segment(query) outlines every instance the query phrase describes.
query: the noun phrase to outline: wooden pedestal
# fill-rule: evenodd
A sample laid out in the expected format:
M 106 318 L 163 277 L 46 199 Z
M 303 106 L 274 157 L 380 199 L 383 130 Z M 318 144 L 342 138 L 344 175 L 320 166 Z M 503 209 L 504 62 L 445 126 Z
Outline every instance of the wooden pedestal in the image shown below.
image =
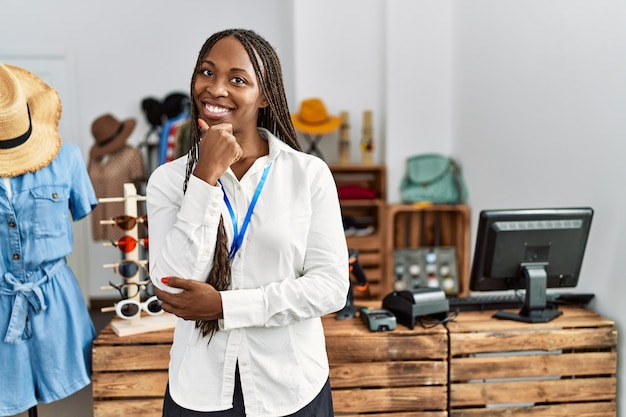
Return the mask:
M 119 337 L 113 330 L 110 322 L 98 336 L 94 342 L 92 350 L 93 364 L 92 386 L 94 401 L 94 417 L 112 417 L 127 416 L 160 417 L 162 413 L 163 396 L 166 390 L 170 348 L 173 338 L 173 329 L 169 329 Z

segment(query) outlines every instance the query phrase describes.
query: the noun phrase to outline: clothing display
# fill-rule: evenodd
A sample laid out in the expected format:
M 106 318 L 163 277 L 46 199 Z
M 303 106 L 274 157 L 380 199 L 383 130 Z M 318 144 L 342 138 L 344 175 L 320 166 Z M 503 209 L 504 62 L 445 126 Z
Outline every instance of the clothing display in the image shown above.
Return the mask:
M 4 177 L 0 183 L 0 215 L 4 220 L 0 225 L 0 303 L 0 415 L 14 415 L 35 406 L 40 402 L 47 403 L 64 398 L 90 384 L 91 367 L 91 350 L 95 332 L 89 313 L 75 275 L 66 263 L 66 257 L 73 251 L 73 234 L 71 220 L 76 221 L 88 215 L 97 204 L 97 198 L 87 173 L 80 149 L 76 145 L 65 143 L 54 160 L 49 165 L 34 172 L 12 177 Z
M 211 267 L 220 217 L 223 217 L 228 240 L 232 242 L 234 234 L 233 218 L 243 222 L 251 202 L 258 195 L 251 220 L 232 261 L 232 291 L 221 291 L 224 318 L 218 321 L 220 328 L 210 339 L 199 337 L 193 320 L 178 319 L 170 356 L 169 391 L 173 400 L 182 407 L 194 410 L 211 411 L 230 408 L 235 387 L 235 369 L 238 363 L 246 411 L 249 416 L 290 415 L 311 402 L 321 391 L 328 379 L 329 369 L 321 317 L 334 311 L 338 303 L 344 302 L 348 286 L 348 254 L 334 179 L 328 166 L 319 158 L 295 150 L 265 129 L 259 128 L 259 133 L 269 144 L 269 154 L 257 159 L 240 180 L 228 169 L 220 178 L 221 185 L 213 186 L 191 175 L 185 195 L 182 190 L 186 171 L 187 155 L 158 167 L 150 178 L 147 189 L 147 207 L 150 218 L 159 217 L 159 222 L 176 226 L 151 229 L 150 272 L 154 285 L 167 290 L 158 278 L 165 276 L 184 277 L 205 282 Z M 230 202 L 225 205 L 224 192 Z M 227 206 L 233 209 L 232 218 Z M 264 171 L 268 175 L 262 183 Z
M 159 159 L 158 161 L 159 165 L 176 159 L 178 150 L 184 145 L 179 144 L 179 140 L 185 140 L 185 138 L 180 136 L 180 132 L 184 132 L 184 126 L 189 123 L 189 113 L 183 113 L 167 121 L 163 127 L 161 134 L 159 150 Z M 186 142 L 189 142 L 188 137 Z
M 123 145 L 120 149 L 111 154 L 99 159 L 91 158 L 88 164 L 88 173 L 98 198 L 113 197 L 118 197 L 124 193 L 124 183 L 131 183 L 135 184 L 144 180 L 144 168 L 143 155 L 140 150 L 129 145 Z M 117 240 L 124 235 L 124 231 L 117 228 L 99 224 L 101 219 L 110 219 L 125 214 L 124 202 L 111 202 L 106 204 L 101 204 L 96 207 L 91 217 L 92 237 L 93 241 L 106 240 Z

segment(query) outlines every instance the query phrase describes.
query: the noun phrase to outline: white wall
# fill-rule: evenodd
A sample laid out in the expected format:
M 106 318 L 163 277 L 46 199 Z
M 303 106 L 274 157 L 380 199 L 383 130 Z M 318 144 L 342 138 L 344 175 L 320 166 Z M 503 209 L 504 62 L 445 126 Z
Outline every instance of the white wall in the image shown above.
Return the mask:
M 231 25 L 256 29 L 275 45 L 283 61 L 290 105 L 295 112 L 301 99 L 313 96 L 324 98 L 330 112 L 350 111 L 353 138 L 352 161 L 360 161 L 359 145 L 362 110 L 373 109 L 376 146 L 375 161 L 387 164 L 389 202 L 398 202 L 398 187 L 407 155 L 430 151 L 451 153 L 461 161 L 470 189 L 470 203 L 475 218 L 482 208 L 589 205 L 596 210 L 579 290 L 598 294 L 592 307 L 615 321 L 622 331 L 626 306 L 619 297 L 626 292 L 620 259 L 626 248 L 623 208 L 626 199 L 618 181 L 625 177 L 626 129 L 626 3 L 622 0 L 361 0 L 229 1 L 188 0 L 178 3 L 162 0 L 109 1 L 89 4 L 76 0 L 19 2 L 0 0 L 0 51 L 65 51 L 74 83 L 74 97 L 64 97 L 64 105 L 75 107 L 77 122 L 65 139 L 80 144 L 86 156 L 92 142 L 90 123 L 103 112 L 139 119 L 139 124 L 130 142 L 139 144 L 148 128 L 138 107 L 142 98 L 153 95 L 159 98 L 174 90 L 186 91 L 198 49 L 209 34 Z M 99 266 L 110 254 L 84 236 L 76 244 L 89 246 L 84 260 L 90 272 L 88 296 L 100 296 L 99 286 L 112 276 Z M 322 138 L 330 163 L 336 156 L 336 135 Z M 624 387 L 620 384 L 618 398 L 626 398 Z M 619 345 L 620 357 L 626 352 L 625 344 Z M 624 375 L 623 360 L 618 375 Z
M 374 162 L 383 163 L 385 98 L 384 93 L 385 80 L 384 41 L 385 37 L 384 20 L 386 2 L 378 0 L 294 0 L 295 73 L 296 77 L 295 91 L 297 102 L 292 111 L 297 111 L 301 100 L 312 97 L 322 98 L 330 114 L 337 115 L 342 111 L 347 111 L 349 116 L 351 139 L 351 161 L 358 164 L 362 159 L 359 143 L 362 137 L 364 110 L 372 110 L 374 145 Z M 338 132 L 322 136 L 320 140 L 320 148 L 325 160 L 330 163 L 338 162 Z M 307 144 L 301 140 L 305 150 Z
M 153 96 L 160 100 L 173 91 L 188 93 L 191 74 L 199 51 L 206 38 L 216 31 L 231 27 L 244 27 L 256 30 L 272 43 L 281 57 L 290 102 L 294 100 L 293 15 L 291 2 L 276 0 L 259 2 L 242 0 L 223 1 L 189 0 L 179 3 L 163 0 L 114 0 L 88 3 L 76 0 L 53 2 L 38 0 L 23 2 L 0 0 L 0 62 L 22 65 L 40 74 L 47 58 L 54 58 L 54 68 L 64 68 L 63 81 L 70 79 L 69 86 L 54 84 L 59 90 L 64 108 L 61 124 L 62 140 L 76 143 L 82 148 L 86 164 L 89 150 L 93 144 L 90 125 L 98 116 L 110 112 L 121 120 L 133 117 L 138 123 L 128 143 L 137 147 L 150 129 L 141 110 L 141 99 Z M 91 240 L 91 219 L 87 218 L 74 224 L 75 236 L 75 250 L 68 260 L 77 276 L 87 299 L 112 298 L 113 294 L 99 289 L 116 278 L 111 269 L 103 269 L 101 265 L 121 259 L 118 249 Z M 26 66 L 27 61 L 35 67 Z
M 387 12 L 386 23 L 387 30 L 385 55 L 381 57 L 386 63 L 385 71 L 386 79 L 386 147 L 385 162 L 388 168 L 388 193 L 390 202 L 400 202 L 399 185 L 405 170 L 405 161 L 407 157 L 418 153 L 435 152 L 447 154 L 457 154 L 452 145 L 452 55 L 451 0 L 394 0 L 387 2 Z
M 489 208 L 576 206 L 592 206 L 595 212 L 578 291 L 597 293 L 591 308 L 616 321 L 618 331 L 623 331 L 626 306 L 622 298 L 626 288 L 622 258 L 626 252 L 626 229 L 624 213 L 626 193 L 621 192 L 622 179 L 626 177 L 626 116 L 626 1 L 547 0 L 475 0 L 455 2 L 453 10 L 453 137 L 455 153 L 461 156 L 466 176 L 471 188 L 469 203 L 474 213 Z M 618 398 L 626 398 L 626 388 L 620 382 Z M 619 360 L 619 375 L 625 375 L 624 360 Z M 625 344 L 619 346 L 620 357 L 626 353 Z M 620 403 L 621 415 L 626 407 Z

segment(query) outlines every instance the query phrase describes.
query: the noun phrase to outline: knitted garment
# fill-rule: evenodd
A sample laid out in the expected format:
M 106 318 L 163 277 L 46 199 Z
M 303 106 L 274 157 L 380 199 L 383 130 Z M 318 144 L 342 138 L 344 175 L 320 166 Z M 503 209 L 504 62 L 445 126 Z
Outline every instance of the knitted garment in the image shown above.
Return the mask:
M 124 183 L 132 183 L 137 187 L 145 182 L 143 154 L 139 149 L 126 145 L 122 149 L 99 160 L 91 159 L 88 165 L 88 173 L 91 179 L 97 198 L 124 197 Z M 92 237 L 94 241 L 105 240 L 118 240 L 125 232 L 114 225 L 107 224 L 101 225 L 100 220 L 110 219 L 125 214 L 124 202 L 109 202 L 99 204 L 91 214 L 92 228 Z M 138 215 L 145 214 L 145 206 L 141 201 L 138 205 Z M 141 226 L 138 231 L 143 237 Z M 137 193 L 141 193 L 139 187 Z

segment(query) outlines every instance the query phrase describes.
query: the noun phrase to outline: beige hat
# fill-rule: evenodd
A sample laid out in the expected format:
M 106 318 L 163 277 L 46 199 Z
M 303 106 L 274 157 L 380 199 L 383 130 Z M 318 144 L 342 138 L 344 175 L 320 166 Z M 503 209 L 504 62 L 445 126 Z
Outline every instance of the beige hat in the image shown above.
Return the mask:
M 111 114 L 104 114 L 93 121 L 91 128 L 95 141 L 90 151 L 90 159 L 99 159 L 108 154 L 114 153 L 124 147 L 127 140 L 133 131 L 136 125 L 136 119 L 130 119 L 120 122 L 116 117 Z
M 21 175 L 28 172 L 34 172 L 48 165 L 57 155 L 61 146 L 61 139 L 58 128 L 62 107 L 58 92 L 32 73 L 24 69 L 6 64 L 0 64 L 0 177 L 11 177 Z

